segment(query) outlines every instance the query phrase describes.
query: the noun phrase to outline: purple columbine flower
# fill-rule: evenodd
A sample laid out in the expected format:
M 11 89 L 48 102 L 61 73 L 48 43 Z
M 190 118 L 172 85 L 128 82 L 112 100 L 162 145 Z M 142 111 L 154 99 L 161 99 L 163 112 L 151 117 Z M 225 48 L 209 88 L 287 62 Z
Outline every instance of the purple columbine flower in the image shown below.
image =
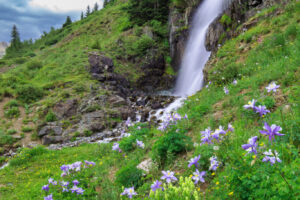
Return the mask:
M 275 164 L 276 160 L 278 162 L 282 162 L 279 158 L 279 156 L 276 150 L 274 152 L 274 153 L 273 153 L 271 149 L 269 149 L 269 151 L 264 152 L 265 157 L 264 157 L 262 161 L 265 162 L 270 162 L 271 165 Z M 275 153 L 275 155 L 274 154 Z
M 69 170 L 69 165 L 63 165 L 62 164 L 61 169 L 63 172 L 68 172 Z
M 174 172 L 167 170 L 169 171 L 162 171 L 163 175 L 161 178 L 163 181 L 165 179 L 167 183 L 171 183 L 171 182 L 179 180 L 174 176 Z
M 248 141 L 248 144 L 244 144 L 243 143 L 242 148 L 247 151 L 249 152 L 246 154 L 251 153 L 257 154 L 257 149 L 256 151 L 257 146 L 257 142 L 256 144 L 258 138 L 257 136 L 253 136 L 255 137 L 251 137 Z
M 62 192 L 68 192 L 69 191 L 68 188 L 69 182 L 62 181 L 60 184 L 61 184 L 62 188 Z
M 227 96 L 229 93 L 229 89 L 228 91 L 227 87 L 222 88 L 224 89 L 224 92 Z
M 81 170 L 81 168 L 82 162 L 78 161 L 79 162 L 76 162 L 70 165 L 69 167 L 72 171 L 73 170 L 77 172 Z
M 238 83 L 236 79 L 234 79 L 233 84 L 233 85 L 237 85 L 237 83 Z
M 130 117 L 126 120 L 125 125 L 128 127 L 133 126 L 132 122 L 131 121 Z
M 281 85 L 277 85 L 275 84 L 277 83 L 273 82 L 269 84 L 266 88 L 268 92 L 268 93 L 272 91 L 275 92 L 276 92 L 276 91 L 280 86 Z
M 122 152 L 120 148 L 119 149 L 119 144 L 118 143 L 114 143 L 112 147 L 112 150 L 115 151 L 119 151 L 121 153 Z
M 137 144 L 137 146 L 143 149 L 144 149 L 145 145 L 142 141 L 136 140 Z
M 183 118 L 184 119 L 188 119 L 188 115 L 186 113 Z
M 211 144 L 211 142 L 212 144 L 211 137 L 212 132 L 209 126 L 206 130 L 205 128 L 205 131 L 201 131 L 201 135 L 202 137 L 201 139 L 202 143 L 200 144 L 208 143 L 206 144 Z
M 49 178 L 48 181 L 48 183 L 53 185 L 57 185 L 57 181 L 53 181 L 55 180 L 53 178 Z
M 273 123 L 270 127 L 269 124 L 265 122 L 264 125 L 264 129 L 266 130 L 260 130 L 260 133 L 266 135 L 270 136 L 269 137 L 270 142 L 271 141 L 273 140 L 275 135 L 280 136 L 281 136 L 285 135 L 278 132 L 282 130 L 282 128 L 281 127 L 274 124 Z
M 46 191 L 47 193 L 49 190 L 49 184 L 42 186 L 42 190 Z
M 228 128 L 226 132 L 233 132 L 234 130 L 234 128 L 231 124 L 230 122 L 228 125 Z
M 180 114 L 176 113 L 174 115 L 173 113 L 172 119 L 173 117 L 173 121 L 180 121 L 182 118 Z
M 248 104 L 243 106 L 245 109 L 253 109 L 255 112 L 255 103 L 258 101 L 254 99 L 253 100 L 248 102 Z
M 218 157 L 214 156 L 210 158 L 210 163 L 211 161 L 209 169 L 210 170 L 216 171 L 217 167 L 218 169 L 219 163 L 217 160 L 217 158 Z
M 255 110 L 257 114 L 258 112 L 261 117 L 267 114 L 268 113 L 270 113 L 270 111 L 266 109 L 266 106 L 262 106 L 260 105 L 257 107 L 255 107 Z
M 70 189 L 72 193 L 76 192 L 78 194 L 83 194 L 84 190 L 83 189 L 78 187 L 75 185 Z
M 74 180 L 72 181 L 75 186 L 76 186 L 80 183 L 79 182 L 78 180 Z
M 205 177 L 206 172 L 205 171 L 199 172 L 197 168 L 196 170 L 197 171 L 193 173 L 194 177 L 193 175 L 192 178 L 195 182 L 193 183 L 196 184 L 200 181 L 200 182 L 204 183 L 205 181 L 203 177 L 204 175 Z
M 199 166 L 199 162 L 198 164 L 200 157 L 201 159 L 201 155 L 199 155 L 195 157 L 190 159 L 188 166 L 189 168 L 193 165 L 195 165 L 196 168 L 200 167 Z
M 154 192 L 159 189 L 162 189 L 163 191 L 163 187 L 161 186 L 162 184 L 163 183 L 157 180 L 155 181 L 154 182 L 151 186 L 152 191 Z
M 53 200 L 53 195 L 51 194 L 45 197 L 44 196 L 44 200 Z
M 222 126 L 218 126 L 220 127 L 214 131 L 214 134 L 213 132 L 211 136 L 217 140 L 219 139 L 220 134 L 226 134 L 226 132 Z
M 134 196 L 132 195 L 136 195 L 138 194 L 134 191 L 134 187 L 130 187 L 132 188 L 125 188 L 122 194 L 121 192 L 121 195 L 127 195 L 129 199 L 130 197 L 130 199 Z
M 84 160 L 86 161 L 84 161 L 86 165 L 86 167 L 91 166 L 95 166 L 95 162 L 91 161 Z

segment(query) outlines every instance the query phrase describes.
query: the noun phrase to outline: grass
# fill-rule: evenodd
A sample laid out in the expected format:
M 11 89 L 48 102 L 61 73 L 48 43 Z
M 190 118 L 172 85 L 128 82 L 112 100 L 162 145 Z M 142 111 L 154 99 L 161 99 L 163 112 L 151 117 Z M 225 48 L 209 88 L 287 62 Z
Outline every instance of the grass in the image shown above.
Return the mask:
M 172 128 L 181 131 L 196 144 L 192 149 L 183 150 L 176 154 L 167 153 L 164 165 L 154 165 L 145 176 L 132 179 L 139 186 L 136 190 L 138 195 L 135 199 L 148 198 L 150 187 L 154 180 L 160 179 L 162 170 L 173 170 L 177 177 L 181 176 L 188 177 L 194 172 L 195 168 L 187 168 L 189 159 L 200 154 L 200 169 L 208 172 L 205 178 L 206 184 L 197 185 L 197 191 L 204 199 L 296 199 L 299 194 L 299 170 L 300 116 L 299 101 L 300 89 L 299 85 L 300 41 L 299 19 L 300 3 L 293 1 L 284 7 L 278 8 L 264 12 L 268 17 L 262 14 L 257 15 L 258 24 L 245 33 L 227 42 L 220 49 L 208 69 L 208 79 L 213 82 L 209 87 L 188 98 L 183 107 L 177 112 L 189 115 L 189 120 L 180 122 Z M 132 173 L 131 169 L 143 160 L 155 157 L 154 146 L 160 145 L 161 138 L 166 138 L 167 134 L 148 124 L 140 124 L 128 130 L 133 135 L 121 141 L 119 145 L 125 149 L 121 154 L 111 150 L 112 144 L 84 144 L 78 147 L 70 148 L 65 148 L 59 151 L 47 150 L 41 147 L 30 149 L 23 149 L 19 155 L 10 161 L 10 166 L 0 171 L 0 196 L 4 199 L 37 199 L 46 195 L 41 191 L 41 187 L 46 184 L 49 177 L 60 179 L 60 166 L 78 161 L 88 160 L 96 162 L 96 166 L 87 172 L 77 176 L 84 184 L 86 190 L 83 199 L 120 199 L 122 188 L 120 182 L 126 184 L 126 173 Z M 246 155 L 246 151 L 241 148 L 241 144 L 246 144 L 248 139 L 254 136 L 259 136 L 259 146 L 262 152 L 272 149 L 277 151 L 282 162 L 271 165 L 262 161 L 263 155 Z M 235 130 L 224 137 L 221 142 L 210 145 L 196 145 L 202 142 L 200 132 L 209 127 L 214 130 L 220 125 L 227 127 L 228 122 L 233 124 Z M 263 129 L 264 122 L 281 126 L 284 136 L 277 136 L 274 142 L 270 142 L 258 132 Z M 259 104 L 266 105 L 271 112 L 262 118 L 257 114 L 242 108 L 251 99 L 257 99 Z M 215 173 L 208 170 L 210 164 L 209 159 L 214 154 L 222 164 Z M 275 93 L 267 93 L 265 87 L 273 81 L 280 85 L 280 89 Z M 82 199 L 80 196 L 63 196 L 58 191 L 52 194 L 58 199 Z M 145 149 L 136 148 L 135 141 L 136 137 L 145 143 Z M 224 85 L 229 89 L 229 95 L 224 94 Z M 281 15 L 271 15 L 278 11 L 282 11 Z M 231 84 L 234 79 L 238 81 L 237 85 Z M 178 141 L 174 148 L 183 145 Z M 117 175 L 121 181 L 115 181 Z M 141 130 L 136 127 L 142 126 Z

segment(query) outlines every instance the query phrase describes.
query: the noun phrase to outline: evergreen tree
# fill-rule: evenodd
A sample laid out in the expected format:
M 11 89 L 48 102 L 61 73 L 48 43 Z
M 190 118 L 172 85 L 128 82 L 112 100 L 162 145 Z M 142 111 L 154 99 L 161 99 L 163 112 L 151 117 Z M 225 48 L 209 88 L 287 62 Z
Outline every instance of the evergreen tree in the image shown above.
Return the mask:
M 98 11 L 99 7 L 97 1 L 94 6 L 93 11 L 94 12 Z
M 86 17 L 90 15 L 91 14 L 90 7 L 91 6 L 87 6 Z
M 72 21 L 70 17 L 71 16 L 67 16 L 66 21 L 63 25 L 63 28 L 73 23 L 72 22 Z
M 11 44 L 10 46 L 12 49 L 17 51 L 20 50 L 21 46 L 21 42 L 18 30 L 17 29 L 16 25 L 13 25 L 12 31 L 11 34 Z
M 81 20 L 83 20 L 84 16 L 83 12 L 81 12 Z

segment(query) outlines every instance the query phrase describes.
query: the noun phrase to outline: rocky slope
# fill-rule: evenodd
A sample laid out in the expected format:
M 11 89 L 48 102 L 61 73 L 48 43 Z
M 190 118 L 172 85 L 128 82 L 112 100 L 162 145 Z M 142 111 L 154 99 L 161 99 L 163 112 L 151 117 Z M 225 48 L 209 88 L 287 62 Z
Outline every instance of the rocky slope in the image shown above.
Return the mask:
M 5 55 L 5 51 L 8 46 L 8 43 L 4 42 L 0 42 L 0 59 Z

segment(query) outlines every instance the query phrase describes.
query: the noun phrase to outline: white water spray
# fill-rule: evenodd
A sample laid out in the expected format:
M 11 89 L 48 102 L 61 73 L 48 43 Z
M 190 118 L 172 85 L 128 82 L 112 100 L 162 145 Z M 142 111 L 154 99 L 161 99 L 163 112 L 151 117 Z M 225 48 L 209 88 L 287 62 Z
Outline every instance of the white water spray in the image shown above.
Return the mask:
M 205 43 L 206 37 L 206 33 L 209 26 L 215 18 L 219 16 L 231 0 L 204 0 L 197 10 L 192 22 L 192 27 L 187 44 L 183 58 L 181 64 L 178 78 L 176 83 L 175 92 L 175 96 L 189 96 L 195 93 L 200 90 L 203 86 L 203 69 L 206 63 L 210 56 L 210 52 L 206 50 Z

